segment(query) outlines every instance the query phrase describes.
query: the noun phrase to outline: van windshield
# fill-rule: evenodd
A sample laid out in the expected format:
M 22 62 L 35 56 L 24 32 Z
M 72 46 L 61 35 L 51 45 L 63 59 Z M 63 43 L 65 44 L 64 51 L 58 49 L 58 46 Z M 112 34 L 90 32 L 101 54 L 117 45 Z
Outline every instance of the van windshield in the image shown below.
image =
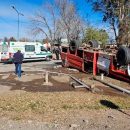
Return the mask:
M 41 46 L 41 51 L 46 51 L 47 53 L 47 51 L 44 46 Z
M 0 52 L 8 52 L 8 45 L 7 44 L 4 44 L 0 45 Z

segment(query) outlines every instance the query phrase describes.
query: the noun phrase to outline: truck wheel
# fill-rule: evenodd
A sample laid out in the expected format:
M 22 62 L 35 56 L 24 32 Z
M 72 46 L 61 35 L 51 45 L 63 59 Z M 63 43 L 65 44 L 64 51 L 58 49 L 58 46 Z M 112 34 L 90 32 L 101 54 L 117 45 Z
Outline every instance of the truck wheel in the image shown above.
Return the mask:
M 130 48 L 122 46 L 118 49 L 117 55 L 116 53 L 117 61 L 119 64 L 120 65 L 128 65 L 130 62 Z
M 79 46 L 79 44 L 77 40 L 71 40 L 69 45 L 69 49 L 71 52 L 75 52 L 76 50 Z
M 91 44 L 89 45 L 94 48 L 98 48 L 99 44 L 98 41 L 94 40 L 92 40 L 87 43 Z

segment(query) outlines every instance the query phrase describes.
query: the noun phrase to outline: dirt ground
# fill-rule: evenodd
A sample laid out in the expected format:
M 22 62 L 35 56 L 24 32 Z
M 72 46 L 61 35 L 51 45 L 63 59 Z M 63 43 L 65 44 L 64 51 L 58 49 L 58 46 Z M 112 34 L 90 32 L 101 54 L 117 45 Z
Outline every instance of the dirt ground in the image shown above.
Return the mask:
M 13 71 L 4 71 L 0 72 L 0 108 L 1 116 L 0 125 L 0 130 L 15 129 L 19 130 L 24 129 L 30 130 L 33 129 L 42 130 L 40 129 L 53 130 L 66 130 L 70 129 L 81 130 L 117 130 L 130 130 L 130 98 L 128 95 L 113 89 L 106 86 L 101 83 L 94 80 L 92 74 L 85 74 L 74 69 L 70 68 L 63 68 L 59 65 L 53 67 L 45 68 L 41 64 L 37 63 L 32 65 L 32 67 L 38 67 L 40 68 L 35 68 L 36 71 L 28 69 L 31 67 L 26 64 L 23 67 L 24 73 L 23 71 L 22 76 L 20 79 L 15 75 Z M 46 84 L 45 79 L 45 75 L 44 71 L 55 72 L 63 73 L 72 75 L 85 83 L 89 86 L 94 86 L 91 92 L 84 88 L 78 88 L 76 89 L 71 86 L 71 82 L 73 81 L 69 76 L 60 74 L 58 75 L 54 73 L 49 73 L 49 82 L 50 83 Z M 130 90 L 130 86 L 129 83 L 113 79 L 109 77 L 104 77 L 104 80 L 128 89 Z M 26 105 L 31 102 L 31 106 Z M 100 76 L 97 77 L 100 78 Z M 42 105 L 45 104 L 45 106 Z
M 11 89 L 9 90 L 23 90 L 29 92 L 51 92 L 76 91 L 82 91 L 86 92 L 89 91 L 85 88 L 79 88 L 75 89 L 71 86 L 71 82 L 74 82 L 74 80 L 73 80 L 68 76 L 60 74 L 59 75 L 51 73 L 49 73 L 49 83 L 51 83 L 51 85 L 47 84 L 48 85 L 44 84 L 45 82 L 45 73 L 43 72 L 27 72 L 26 70 L 26 74 L 24 71 L 22 76 L 20 79 L 13 73 L 8 74 L 5 73 L 0 75 L 1 83 L 1 85 L 11 85 Z M 73 76 L 87 84 L 89 86 L 94 85 L 93 92 L 96 93 L 108 95 L 119 96 L 125 96 L 127 95 L 123 93 L 113 89 L 99 82 L 92 79 L 92 74 L 85 74 L 74 70 L 63 68 L 60 68 L 56 69 L 52 69 L 46 70 L 52 72 L 57 72 L 62 73 L 69 74 Z M 117 80 L 113 80 L 112 78 L 106 77 L 105 76 L 105 81 L 113 83 L 114 82 L 115 82 L 117 86 L 118 84 L 123 87 L 129 89 L 129 83 L 121 82 Z M 98 76 L 99 78 L 101 77 L 99 76 Z

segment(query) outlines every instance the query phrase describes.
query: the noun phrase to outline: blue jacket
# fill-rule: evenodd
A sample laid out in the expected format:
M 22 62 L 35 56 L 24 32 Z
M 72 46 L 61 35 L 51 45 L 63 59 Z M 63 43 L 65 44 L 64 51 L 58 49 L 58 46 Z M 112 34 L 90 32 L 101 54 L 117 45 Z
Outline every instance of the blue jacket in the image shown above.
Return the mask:
M 15 54 L 14 52 L 13 59 L 14 63 L 22 63 L 23 59 L 23 54 L 20 52 L 16 52 Z

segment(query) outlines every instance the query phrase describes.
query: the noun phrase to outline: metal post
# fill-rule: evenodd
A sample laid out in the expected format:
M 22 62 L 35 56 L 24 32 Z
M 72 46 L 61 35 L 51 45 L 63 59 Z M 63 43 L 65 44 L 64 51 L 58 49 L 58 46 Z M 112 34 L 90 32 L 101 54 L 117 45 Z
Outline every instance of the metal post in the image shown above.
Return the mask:
M 48 78 L 48 72 L 46 70 L 45 77 L 45 83 L 48 84 L 49 83 Z
M 101 80 L 104 80 L 104 75 L 105 74 L 101 73 Z
M 19 42 L 19 12 L 18 14 L 18 29 L 17 36 Z
M 14 6 L 11 6 L 16 12 L 18 15 L 18 25 L 17 36 L 18 42 L 19 40 L 19 18 L 20 14 L 22 16 L 25 16 L 17 10 Z

